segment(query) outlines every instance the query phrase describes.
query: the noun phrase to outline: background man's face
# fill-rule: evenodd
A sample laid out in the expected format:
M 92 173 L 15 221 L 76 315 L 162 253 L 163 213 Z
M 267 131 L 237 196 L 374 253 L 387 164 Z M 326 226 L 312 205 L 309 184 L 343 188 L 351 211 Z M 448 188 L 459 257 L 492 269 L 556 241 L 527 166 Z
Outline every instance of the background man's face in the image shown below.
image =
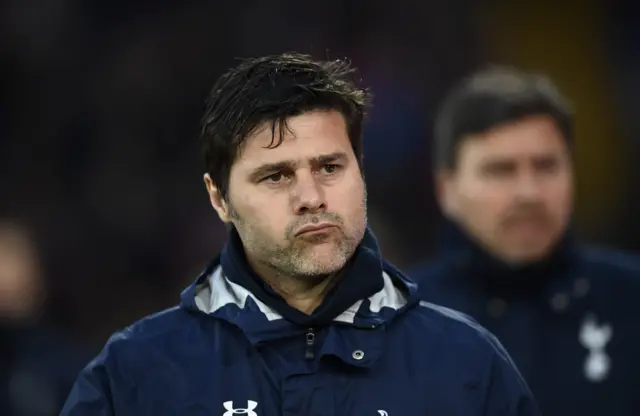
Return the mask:
M 573 210 L 573 181 L 570 154 L 565 140 L 551 117 L 543 116 L 534 116 L 498 126 L 484 133 L 464 139 L 458 151 L 457 165 L 454 171 L 441 174 L 439 186 L 441 203 L 446 214 L 460 225 L 476 240 L 490 252 L 505 261 L 518 263 L 536 261 L 550 253 L 566 230 Z

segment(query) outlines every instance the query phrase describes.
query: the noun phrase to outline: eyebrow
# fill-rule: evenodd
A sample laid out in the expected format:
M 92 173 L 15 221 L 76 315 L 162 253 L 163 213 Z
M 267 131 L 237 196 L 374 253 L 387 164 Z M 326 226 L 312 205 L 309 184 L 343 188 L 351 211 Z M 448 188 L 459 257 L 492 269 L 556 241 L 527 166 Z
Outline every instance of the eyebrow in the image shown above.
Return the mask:
M 312 163 L 318 165 L 322 165 L 340 161 L 346 161 L 348 158 L 346 153 L 342 152 L 335 152 L 333 153 L 319 156 L 319 157 L 312 159 Z
M 294 170 L 299 165 L 299 161 L 289 160 L 285 160 L 279 162 L 262 164 L 251 171 L 249 175 L 250 180 L 256 181 L 276 172 L 288 170 Z M 344 152 L 336 152 L 324 155 L 321 155 L 311 159 L 311 164 L 317 166 L 347 160 L 347 154 Z

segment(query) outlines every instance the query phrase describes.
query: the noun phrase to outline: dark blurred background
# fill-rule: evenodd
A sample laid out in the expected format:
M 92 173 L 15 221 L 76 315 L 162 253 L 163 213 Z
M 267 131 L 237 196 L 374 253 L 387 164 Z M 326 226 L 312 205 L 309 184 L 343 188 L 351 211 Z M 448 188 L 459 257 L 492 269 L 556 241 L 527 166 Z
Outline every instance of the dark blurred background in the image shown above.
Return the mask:
M 638 1 L 520 2 L 511 0 L 476 2 L 460 0 L 390 1 L 325 0 L 321 2 L 269 1 L 32 0 L 6 0 L 0 4 L 0 54 L 2 91 L 0 95 L 0 221 L 16 225 L 32 240 L 27 261 L 39 264 L 31 270 L 48 294 L 37 316 L 91 354 L 96 353 L 110 333 L 149 313 L 176 303 L 181 289 L 191 281 L 224 243 L 225 231 L 208 202 L 202 181 L 203 167 L 197 145 L 198 123 L 206 96 L 215 79 L 239 58 L 295 50 L 322 58 L 348 57 L 360 69 L 364 84 L 373 88 L 375 106 L 365 134 L 365 157 L 370 198 L 370 219 L 387 257 L 401 267 L 409 267 L 431 256 L 439 214 L 434 200 L 430 172 L 432 123 L 437 105 L 451 84 L 477 67 L 492 62 L 548 73 L 574 103 L 577 127 L 577 217 L 579 233 L 588 241 L 640 251 L 640 218 L 635 210 L 640 200 L 640 119 L 635 112 L 640 103 L 640 43 Z

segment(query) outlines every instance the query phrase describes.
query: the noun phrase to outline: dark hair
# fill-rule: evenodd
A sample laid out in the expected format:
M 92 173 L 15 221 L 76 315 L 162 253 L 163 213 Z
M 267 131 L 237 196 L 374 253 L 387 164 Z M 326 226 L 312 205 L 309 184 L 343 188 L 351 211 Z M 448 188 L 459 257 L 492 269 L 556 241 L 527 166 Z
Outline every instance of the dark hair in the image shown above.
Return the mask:
M 362 162 L 362 134 L 364 118 L 370 99 L 368 91 L 357 86 L 350 76 L 356 71 L 344 60 L 325 61 L 315 61 L 308 55 L 293 53 L 247 59 L 221 76 L 210 93 L 201 127 L 201 144 L 207 171 L 225 199 L 228 195 L 228 183 L 231 168 L 247 137 L 265 122 L 271 123 L 272 141 L 269 147 L 277 147 L 283 142 L 287 127 L 287 119 L 308 111 L 322 109 L 338 111 L 344 116 L 351 144 L 361 166 Z M 276 128 L 280 130 L 276 138 Z
M 459 146 L 468 136 L 485 132 L 493 127 L 529 116 L 538 115 L 548 115 L 553 118 L 568 144 L 572 143 L 573 132 L 573 118 L 569 103 L 549 78 L 536 74 L 523 72 L 510 68 L 494 66 L 475 73 L 455 86 L 445 99 L 436 120 L 435 135 L 435 169 L 456 169 Z

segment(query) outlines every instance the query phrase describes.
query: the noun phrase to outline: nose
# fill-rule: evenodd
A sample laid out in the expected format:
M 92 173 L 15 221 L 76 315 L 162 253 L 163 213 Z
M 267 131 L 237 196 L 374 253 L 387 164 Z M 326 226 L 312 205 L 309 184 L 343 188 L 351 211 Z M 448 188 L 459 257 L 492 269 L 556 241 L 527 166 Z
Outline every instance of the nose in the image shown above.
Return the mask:
M 291 194 L 294 211 L 297 215 L 310 214 L 322 212 L 326 209 L 326 204 L 324 190 L 311 173 L 304 173 L 297 176 Z
M 542 193 L 541 187 L 539 182 L 534 175 L 522 175 L 519 179 L 517 185 L 517 195 L 519 199 L 527 201 L 536 200 L 541 197 Z

